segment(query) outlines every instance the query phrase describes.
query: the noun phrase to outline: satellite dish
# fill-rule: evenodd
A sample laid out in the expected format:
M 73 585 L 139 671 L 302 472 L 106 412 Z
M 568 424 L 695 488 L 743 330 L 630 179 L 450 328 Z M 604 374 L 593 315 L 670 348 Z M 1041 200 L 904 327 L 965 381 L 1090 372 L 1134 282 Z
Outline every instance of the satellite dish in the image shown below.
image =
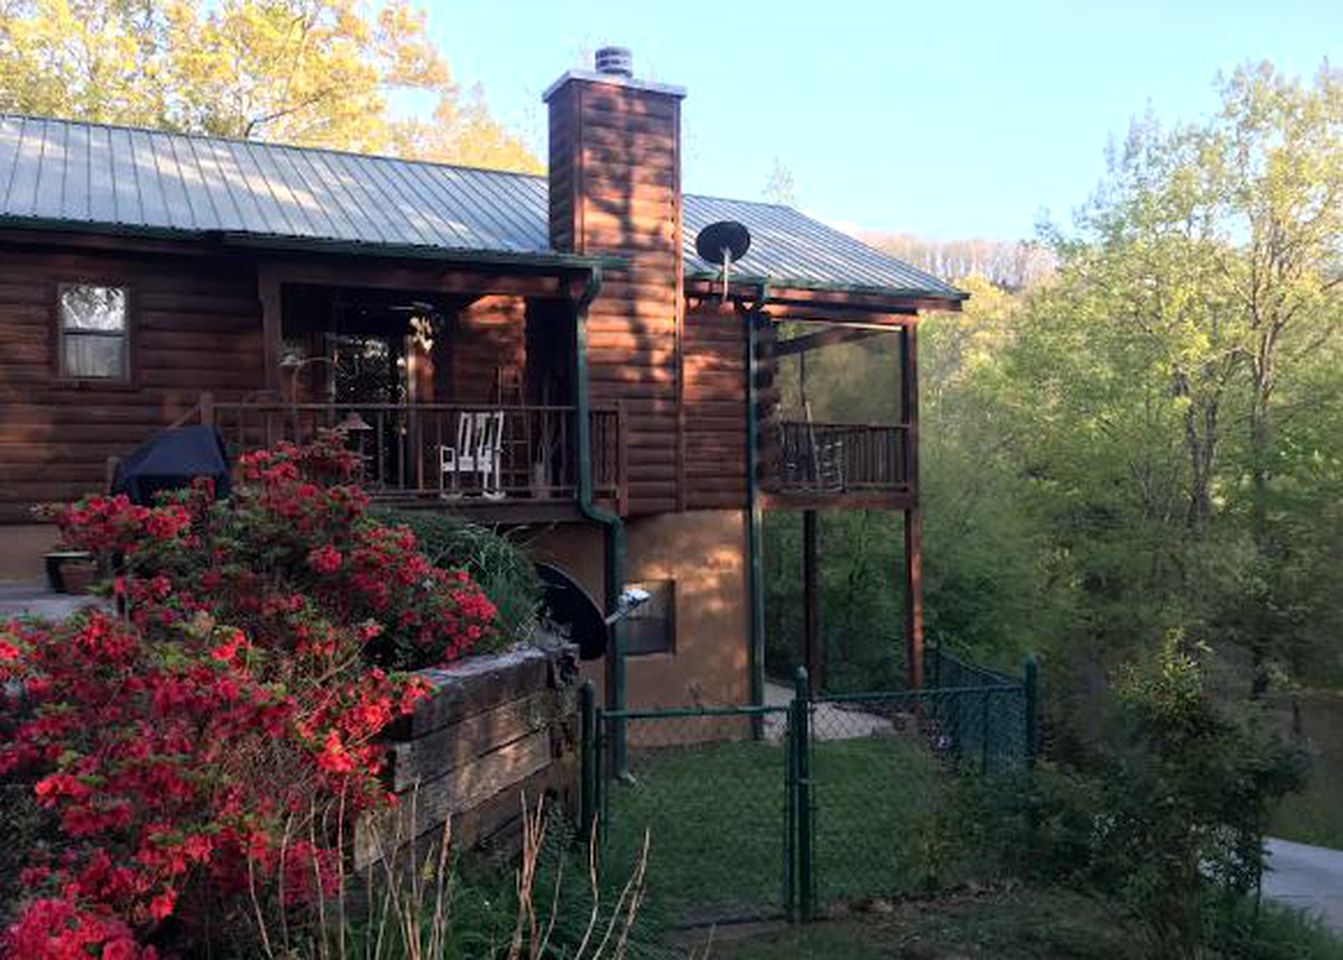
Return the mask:
M 696 236 L 696 250 L 701 259 L 716 265 L 721 263 L 723 270 L 723 299 L 727 300 L 730 266 L 742 258 L 750 248 L 751 240 L 750 233 L 746 226 L 736 221 L 718 221 L 703 228 Z

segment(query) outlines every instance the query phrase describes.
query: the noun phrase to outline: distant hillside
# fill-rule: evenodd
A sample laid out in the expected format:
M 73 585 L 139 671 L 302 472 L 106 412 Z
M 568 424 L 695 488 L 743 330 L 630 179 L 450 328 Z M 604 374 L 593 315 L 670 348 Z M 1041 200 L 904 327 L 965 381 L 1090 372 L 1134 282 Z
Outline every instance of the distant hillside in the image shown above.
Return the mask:
M 1028 241 L 1003 241 L 980 238 L 948 241 L 938 241 L 907 234 L 871 232 L 863 235 L 862 239 L 888 253 L 939 277 L 950 280 L 979 275 L 1007 290 L 1017 291 L 1033 285 L 1050 276 L 1056 268 L 1056 259 L 1052 251 L 1040 244 Z

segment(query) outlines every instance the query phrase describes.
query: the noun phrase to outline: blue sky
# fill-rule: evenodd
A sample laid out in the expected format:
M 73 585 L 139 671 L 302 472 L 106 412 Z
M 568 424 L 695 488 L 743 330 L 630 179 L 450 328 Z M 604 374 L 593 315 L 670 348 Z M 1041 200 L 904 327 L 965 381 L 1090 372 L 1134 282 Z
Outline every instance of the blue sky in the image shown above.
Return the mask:
M 683 119 L 686 188 L 695 192 L 759 199 L 776 156 L 793 172 L 799 207 L 823 219 L 855 229 L 879 229 L 946 238 L 977 236 L 1008 238 L 1030 235 L 1042 210 L 1063 221 L 1087 196 L 1103 173 L 1105 144 L 1150 106 L 1163 121 L 1197 118 L 1215 108 L 1214 76 L 1247 60 L 1270 59 L 1292 73 L 1311 74 L 1343 45 L 1343 2 L 1321 0 L 1072 2 L 980 0 L 759 2 L 752 0 L 671 3 L 533 0 L 474 0 L 464 3 L 428 2 L 431 30 L 450 59 L 460 83 L 481 83 L 494 113 L 544 147 L 542 92 L 557 75 L 606 42 L 632 47 L 637 75 L 687 87 Z

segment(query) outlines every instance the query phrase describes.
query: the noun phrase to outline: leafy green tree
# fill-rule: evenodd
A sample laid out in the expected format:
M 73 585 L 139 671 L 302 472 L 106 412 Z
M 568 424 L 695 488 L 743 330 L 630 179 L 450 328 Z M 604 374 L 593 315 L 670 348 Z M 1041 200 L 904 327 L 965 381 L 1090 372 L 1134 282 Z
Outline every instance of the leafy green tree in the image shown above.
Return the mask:
M 397 152 L 416 157 L 535 170 L 540 164 L 522 142 L 491 119 L 479 95 L 464 98 L 453 81 L 446 61 L 427 35 L 425 15 L 406 0 L 224 0 L 209 4 L 169 0 L 0 0 L 0 110 L 371 152 Z M 398 117 L 390 107 L 393 95 L 415 91 L 438 101 L 432 122 Z

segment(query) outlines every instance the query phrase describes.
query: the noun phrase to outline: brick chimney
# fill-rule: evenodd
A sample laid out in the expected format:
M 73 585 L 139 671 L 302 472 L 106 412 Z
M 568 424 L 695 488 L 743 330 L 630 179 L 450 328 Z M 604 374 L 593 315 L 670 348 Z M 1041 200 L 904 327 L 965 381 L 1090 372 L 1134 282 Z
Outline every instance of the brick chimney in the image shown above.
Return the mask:
M 657 512 L 676 509 L 681 496 L 676 465 L 666 455 L 667 437 L 681 437 L 678 422 L 680 343 L 682 320 L 682 213 L 680 128 L 682 89 L 635 78 L 629 50 L 610 47 L 597 51 L 596 69 L 569 71 L 543 94 L 549 110 L 549 239 L 554 250 L 590 255 L 614 255 L 628 260 L 628 268 L 606 271 L 603 292 L 589 311 L 589 361 L 594 402 L 625 401 L 631 422 L 631 462 L 645 464 L 629 482 L 630 512 Z M 638 447 L 644 443 L 661 446 L 660 454 L 640 458 Z

